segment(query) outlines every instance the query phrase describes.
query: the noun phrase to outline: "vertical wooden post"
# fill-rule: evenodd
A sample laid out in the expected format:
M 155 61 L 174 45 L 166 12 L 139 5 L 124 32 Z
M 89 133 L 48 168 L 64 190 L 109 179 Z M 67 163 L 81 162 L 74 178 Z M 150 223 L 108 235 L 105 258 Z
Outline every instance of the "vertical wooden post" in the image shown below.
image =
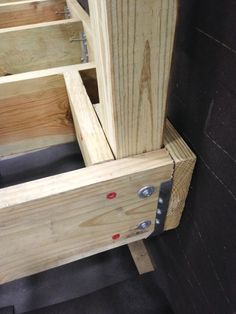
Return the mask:
M 167 93 L 177 11 L 177 0 L 89 0 L 92 29 L 94 36 L 94 53 L 97 66 L 100 101 L 103 118 L 103 127 L 116 159 L 157 149 L 162 146 Z

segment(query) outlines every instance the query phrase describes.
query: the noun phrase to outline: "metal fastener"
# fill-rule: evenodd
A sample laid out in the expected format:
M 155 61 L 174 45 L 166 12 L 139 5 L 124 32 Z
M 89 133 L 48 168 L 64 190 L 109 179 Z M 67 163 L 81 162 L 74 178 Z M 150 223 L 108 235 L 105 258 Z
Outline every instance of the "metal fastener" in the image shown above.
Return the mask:
M 163 204 L 164 201 L 162 197 L 159 197 L 158 203 L 159 202 L 161 204 Z
M 138 192 L 138 196 L 141 198 L 146 198 L 151 196 L 155 191 L 155 187 L 153 186 L 145 186 L 141 188 Z
M 146 220 L 148 221 L 144 221 L 140 223 L 139 224 L 137 228 L 137 229 L 142 230 L 144 230 L 148 228 L 149 226 L 150 228 L 151 222 L 150 220 Z

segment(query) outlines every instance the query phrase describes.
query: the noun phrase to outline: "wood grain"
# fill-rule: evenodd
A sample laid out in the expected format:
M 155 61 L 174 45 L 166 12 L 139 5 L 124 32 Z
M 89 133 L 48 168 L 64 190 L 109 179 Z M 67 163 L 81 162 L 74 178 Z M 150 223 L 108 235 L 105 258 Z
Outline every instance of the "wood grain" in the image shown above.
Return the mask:
M 17 4 L 12 3 L 3 5 L 0 5 L 0 28 L 5 28 L 18 26 L 39 23 L 60 20 L 64 19 L 64 14 L 56 14 L 57 11 L 60 12 L 64 11 L 64 7 L 66 4 L 66 0 L 48 0 L 46 1 L 40 1 L 24 2 Z
M 0 279 L 1 283 L 42 271 L 69 262 L 115 247 L 147 237 L 152 231 L 154 226 L 156 202 L 160 183 L 171 178 L 173 170 L 173 162 L 167 151 L 164 149 L 153 152 L 93 166 L 43 179 L 7 188 L 0 190 Z M 137 195 L 138 189 L 147 183 L 156 186 L 156 193 L 146 199 L 140 199 Z M 137 225 L 144 220 L 152 220 L 152 226 L 143 232 L 137 231 Z M 108 200 L 106 194 L 113 191 L 117 193 L 116 199 Z M 120 234 L 120 238 L 116 240 L 111 239 L 113 234 Z
M 77 70 L 69 71 L 66 73 L 64 75 L 72 112 L 77 138 L 86 166 L 108 161 L 113 160 L 114 158 L 111 151 L 97 117 L 82 81 L 82 80 Z
M 164 135 L 164 143 L 165 147 L 169 152 L 174 162 L 173 186 L 166 220 L 165 225 L 165 230 L 176 228 L 179 224 L 185 204 L 186 198 L 188 193 L 193 171 L 196 161 L 196 156 L 187 145 L 171 124 L 167 119 Z
M 164 131 L 164 145 L 170 154 L 172 158 L 174 163 L 173 184 L 171 196 L 164 229 L 167 230 L 176 228 L 179 224 L 185 204 L 194 168 L 196 161 L 196 157 L 195 155 L 181 137 L 168 120 L 166 120 L 166 125 Z M 103 113 L 100 104 L 95 104 L 94 107 L 100 121 L 104 120 L 103 119 Z
M 82 23 L 74 20 L 64 20 L 33 25 L 10 28 L 0 30 L 0 39 L 1 43 L 0 56 L 0 76 L 50 68 L 73 64 L 77 64 L 81 62 L 81 47 L 80 42 L 70 42 L 70 38 L 73 36 L 79 37 L 80 33 L 83 29 Z
M 94 49 L 97 66 L 100 101 L 102 107 L 104 120 L 103 126 L 112 149 L 117 158 L 153 150 L 160 148 L 163 142 L 163 133 L 167 92 L 177 12 L 177 0 L 131 0 L 127 1 L 117 0 L 103 0 L 97 1 L 89 0 L 92 29 L 94 33 Z
M 12 83 L 0 84 L 0 156 L 19 153 L 63 143 L 70 142 L 75 140 L 75 133 L 67 93 L 65 86 L 64 80 L 62 75 L 56 75 L 24 81 L 25 80 Z

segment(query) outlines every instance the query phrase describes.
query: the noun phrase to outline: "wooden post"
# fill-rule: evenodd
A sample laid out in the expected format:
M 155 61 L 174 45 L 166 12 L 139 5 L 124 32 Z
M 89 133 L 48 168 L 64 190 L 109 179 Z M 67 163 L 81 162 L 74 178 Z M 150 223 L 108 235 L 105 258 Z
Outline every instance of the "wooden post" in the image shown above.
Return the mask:
M 94 53 L 97 66 L 100 101 L 103 113 L 103 127 L 114 154 L 118 158 L 146 152 L 161 148 L 163 141 L 163 134 L 166 106 L 166 101 L 174 35 L 177 11 L 177 0 L 89 0 L 92 31 L 94 35 Z

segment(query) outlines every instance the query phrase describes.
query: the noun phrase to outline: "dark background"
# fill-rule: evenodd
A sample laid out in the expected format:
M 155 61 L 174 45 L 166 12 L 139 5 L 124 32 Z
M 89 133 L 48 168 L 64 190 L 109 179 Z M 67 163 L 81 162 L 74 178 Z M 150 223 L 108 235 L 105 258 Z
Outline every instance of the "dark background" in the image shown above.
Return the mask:
M 147 239 L 146 244 L 152 254 L 157 266 L 154 273 L 142 276 L 138 275 L 126 246 L 23 279 L 0 286 L 0 307 L 14 305 L 17 314 L 44 307 L 39 313 L 83 313 L 87 314 L 100 313 L 146 313 L 171 313 L 170 307 L 175 314 L 236 314 L 236 250 L 235 246 L 236 234 L 236 204 L 235 200 L 236 190 L 235 144 L 236 130 L 236 82 L 236 0 L 179 0 L 179 11 L 168 101 L 168 117 L 197 156 L 197 162 L 183 216 L 180 225 L 177 229 L 166 232 L 158 238 Z M 46 308 L 45 307 L 65 301 L 69 302 Z M 86 6 L 85 1 L 81 1 Z
M 183 217 L 180 226 L 175 230 L 165 233 L 157 242 L 156 248 L 159 262 L 160 274 L 166 281 L 165 291 L 172 306 L 176 313 L 236 313 L 236 249 L 235 245 L 236 235 L 236 169 L 235 165 L 236 119 L 236 1 L 232 0 L 223 1 L 219 0 L 180 0 L 179 5 L 179 17 L 177 27 L 168 105 L 168 116 L 176 128 L 197 155 L 197 162 Z

